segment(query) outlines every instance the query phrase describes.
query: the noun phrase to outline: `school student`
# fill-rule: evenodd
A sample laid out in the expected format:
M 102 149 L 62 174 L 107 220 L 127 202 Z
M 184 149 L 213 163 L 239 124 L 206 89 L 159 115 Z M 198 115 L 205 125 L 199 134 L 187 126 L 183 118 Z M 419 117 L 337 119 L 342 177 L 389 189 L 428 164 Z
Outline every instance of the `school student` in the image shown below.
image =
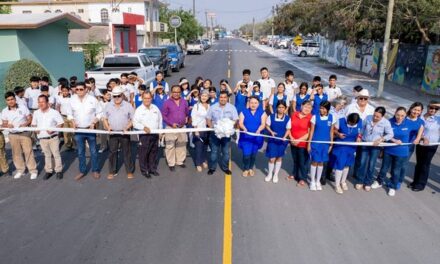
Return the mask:
M 159 87 L 162 87 L 164 91 L 165 94 L 169 94 L 170 90 L 168 83 L 164 80 L 164 76 L 163 72 L 159 71 L 157 73 L 156 71 L 156 76 L 154 80 L 150 83 L 150 91 L 153 91 Z
M 237 110 L 238 114 L 240 114 L 246 107 L 248 99 L 249 94 L 248 92 L 248 88 L 247 84 L 242 82 L 242 83 L 239 84 L 240 89 L 235 92 L 235 106 Z
M 349 189 L 346 181 L 350 167 L 354 164 L 355 160 L 356 146 L 338 144 L 334 144 L 330 157 L 329 165 L 335 170 L 335 189 L 336 193 L 341 194 Z M 340 118 L 336 124 L 334 130 L 335 142 L 361 142 L 362 122 L 358 113 L 353 113 L 345 117 Z
M 265 127 L 266 119 L 266 115 L 263 110 L 259 106 L 260 102 L 257 97 L 251 96 L 249 99 L 249 108 L 245 109 L 239 116 L 239 126 L 242 132 L 239 139 L 238 146 L 242 150 L 243 154 L 243 170 L 242 177 L 254 176 L 255 173 L 253 169 L 255 164 L 256 156 L 257 152 L 262 146 L 264 142 L 264 138 L 262 137 L 250 135 L 245 132 L 249 132 L 259 134 L 262 132 Z
M 328 101 L 332 102 L 332 101 L 341 96 L 342 96 L 342 92 L 340 88 L 336 86 L 337 76 L 335 75 L 330 75 L 329 80 L 329 84 L 328 86 L 324 88 L 324 93 L 327 94 L 328 98 Z
M 187 97 L 190 93 L 191 92 L 189 88 L 190 88 L 189 83 L 189 82 L 185 77 L 181 77 L 183 78 L 180 78 L 179 83 L 180 88 L 181 86 L 182 94 L 182 98 L 186 99 Z
M 294 96 L 293 103 L 292 107 L 293 111 L 301 111 L 302 103 L 305 101 L 311 100 L 311 97 L 315 95 L 308 94 L 308 86 L 307 82 L 302 82 L 299 87 L 299 93 L 298 93 Z
M 370 186 L 374 189 L 380 188 L 384 183 L 388 188 L 388 196 L 395 196 L 396 190 L 400 188 L 400 176 L 405 168 L 405 163 L 409 154 L 409 149 L 407 143 L 409 143 L 410 136 L 410 132 L 407 120 L 406 119 L 406 109 L 403 107 L 398 107 L 395 112 L 395 116 L 389 119 L 393 132 L 393 138 L 391 138 L 390 143 L 394 143 L 398 145 L 396 146 L 385 147 L 384 150 L 382 165 L 376 181 Z M 386 175 L 391 166 L 391 179 L 389 181 Z
M 147 87 L 146 86 L 142 84 L 143 85 L 139 85 L 138 89 L 138 93 L 135 95 L 134 99 L 134 103 L 135 109 L 139 107 L 139 106 L 143 104 L 143 99 L 142 99 L 143 94 L 147 89 Z
M 284 140 L 272 138 L 268 139 L 268 142 L 266 150 L 266 155 L 269 159 L 268 169 L 268 173 L 264 180 L 267 182 L 273 181 L 273 183 L 277 183 L 279 179 L 279 172 L 281 168 L 282 164 L 282 158 L 284 157 L 286 148 L 288 144 L 287 138 L 289 137 L 291 125 L 290 118 L 286 113 L 286 111 L 288 108 L 286 102 L 282 101 L 278 101 L 276 107 L 276 113 L 270 115 L 266 120 L 266 128 L 271 136 L 284 139 Z
M 311 164 L 310 175 L 311 179 L 310 184 L 310 190 L 314 191 L 318 190 L 318 191 L 322 190 L 321 182 L 320 182 L 323 170 L 324 163 L 329 160 L 329 151 L 332 146 L 331 143 L 317 143 L 312 141 L 322 141 L 333 142 L 333 128 L 336 121 L 331 114 L 329 115 L 330 106 L 330 102 L 326 101 L 320 102 L 319 114 L 312 117 L 311 122 L 311 126 L 309 139 L 308 150 L 311 156 Z
M 276 112 L 274 107 L 276 107 L 279 100 L 280 101 L 284 101 L 286 104 L 287 105 L 286 112 L 286 114 L 289 106 L 289 102 L 288 98 L 289 98 L 285 93 L 285 84 L 283 83 L 279 83 L 277 87 L 277 91 L 273 96 L 272 94 L 269 100 L 269 105 L 270 111 L 272 114 Z
M 323 92 L 323 88 L 321 84 L 317 84 L 314 89 L 315 91 L 313 99 L 310 100 L 313 100 L 313 105 L 312 114 L 314 115 L 318 115 L 320 112 L 320 108 L 321 102 L 329 101 L 328 100 L 328 95 Z
M 261 90 L 261 85 L 259 81 L 255 81 L 252 86 L 252 89 L 251 96 L 256 97 L 259 101 L 259 106 L 257 106 L 261 109 L 265 109 L 263 108 L 264 104 L 264 96 Z M 247 109 L 249 105 L 249 100 L 248 98 L 248 103 L 246 107 Z
M 285 93 L 288 97 L 289 98 L 289 102 L 290 104 L 292 99 L 293 101 L 294 96 L 298 93 L 298 89 L 299 87 L 297 83 L 294 79 L 295 79 L 294 72 L 290 70 L 289 70 L 285 72 L 285 79 L 284 83 L 285 87 Z
M 209 90 L 209 104 L 212 105 L 218 102 L 217 91 L 215 87 L 209 87 L 208 92 Z M 229 93 L 228 94 L 229 96 Z

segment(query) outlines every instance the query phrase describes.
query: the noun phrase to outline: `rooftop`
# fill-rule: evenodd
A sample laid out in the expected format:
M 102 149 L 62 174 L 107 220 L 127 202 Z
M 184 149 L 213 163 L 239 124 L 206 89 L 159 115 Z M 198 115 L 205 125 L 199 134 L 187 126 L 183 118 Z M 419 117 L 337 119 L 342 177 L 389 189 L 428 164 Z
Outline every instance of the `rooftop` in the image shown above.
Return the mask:
M 77 4 L 98 3 L 106 3 L 110 4 L 112 0 L 52 0 L 48 1 L 36 0 L 21 0 L 18 2 L 1 2 L 1 5 L 54 5 L 59 5 L 66 4 L 64 5 L 73 4 Z M 123 2 L 126 3 L 133 3 L 150 2 L 147 0 L 127 0 Z M 160 1 L 155 2 L 160 5 L 167 5 Z M 117 2 L 114 3 L 117 4 Z
M 45 13 L 43 14 L 4 14 L 0 15 L 0 29 L 35 29 L 53 23 L 64 23 L 67 28 L 72 29 L 85 29 L 90 28 L 89 24 L 67 13 L 55 13 L 51 14 Z

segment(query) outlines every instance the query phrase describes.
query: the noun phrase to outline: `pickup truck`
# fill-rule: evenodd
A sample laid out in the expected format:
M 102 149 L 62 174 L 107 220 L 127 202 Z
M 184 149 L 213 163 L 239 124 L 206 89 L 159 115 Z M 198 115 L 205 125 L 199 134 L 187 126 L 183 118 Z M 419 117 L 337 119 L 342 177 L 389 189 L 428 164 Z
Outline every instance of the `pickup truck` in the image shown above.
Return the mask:
M 154 80 L 155 74 L 158 69 L 154 64 L 145 54 L 139 53 L 119 53 L 115 54 L 106 55 L 104 58 L 100 68 L 97 68 L 91 71 L 86 71 L 85 76 L 87 78 L 93 77 L 96 82 L 96 87 L 99 89 L 106 89 L 106 85 L 110 78 L 119 78 L 122 73 L 136 72 L 138 76 L 144 80 L 147 86 Z
M 187 53 L 190 54 L 194 53 L 203 54 L 205 50 L 204 46 L 201 40 L 192 40 L 194 41 L 189 41 L 187 45 Z

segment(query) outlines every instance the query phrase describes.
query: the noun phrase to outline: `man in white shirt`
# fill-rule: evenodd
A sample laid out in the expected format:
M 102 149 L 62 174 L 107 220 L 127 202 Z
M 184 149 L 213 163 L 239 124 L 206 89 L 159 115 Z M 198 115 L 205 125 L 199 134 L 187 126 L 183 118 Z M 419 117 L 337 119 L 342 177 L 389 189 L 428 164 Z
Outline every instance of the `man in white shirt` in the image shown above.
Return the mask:
M 260 71 L 261 75 L 261 79 L 258 80 L 261 86 L 261 91 L 263 94 L 263 104 L 264 108 L 266 108 L 268 104 L 267 102 L 271 95 L 274 94 L 276 85 L 275 81 L 271 78 L 270 78 L 268 69 L 266 67 L 262 67 Z
M 37 133 L 37 137 L 40 141 L 40 145 L 44 154 L 45 158 L 45 169 L 46 173 L 43 179 L 46 180 L 50 178 L 53 174 L 55 169 L 56 177 L 58 179 L 62 179 L 63 177 L 62 171 L 63 167 L 59 147 L 60 140 L 59 142 L 58 132 L 47 130 L 42 130 L 35 132 Z M 35 111 L 33 116 L 32 123 L 31 123 L 33 127 L 42 128 L 59 128 L 63 126 L 63 119 L 60 113 L 54 109 L 50 107 L 48 97 L 45 95 L 40 95 L 38 99 L 39 110 Z M 55 168 L 53 167 L 52 160 L 52 156 L 55 163 Z
M 346 116 L 347 116 L 352 113 L 358 113 L 360 117 L 363 121 L 365 120 L 367 116 L 373 115 L 374 113 L 375 108 L 367 102 L 369 102 L 369 91 L 366 89 L 362 89 L 358 94 L 356 103 L 353 103 L 348 106 L 346 110 Z
M 32 117 L 28 109 L 21 105 L 17 104 L 14 92 L 6 92 L 5 96 L 7 107 L 3 109 L 1 116 L 2 118 L 2 127 L 11 129 L 8 136 L 12 151 L 13 161 L 14 165 L 16 168 L 16 174 L 14 175 L 14 179 L 19 179 L 24 174 L 26 167 L 31 174 L 30 179 L 36 179 L 38 174 L 37 167 L 32 148 L 31 132 L 20 132 L 12 128 L 27 127 L 31 124 Z
M 27 108 L 27 102 L 24 96 L 25 91 L 23 87 L 19 86 L 18 86 L 14 88 L 14 91 L 16 99 L 17 104 L 20 104 Z
M 30 87 L 26 88 L 24 96 L 25 100 L 26 98 L 28 108 L 29 110 L 34 111 L 38 109 L 38 96 L 41 94 L 39 86 L 40 78 L 36 76 L 34 76 L 30 78 Z
M 70 110 L 70 102 L 71 98 L 70 89 L 64 84 L 62 84 L 58 87 L 60 87 L 60 95 L 57 96 L 55 100 L 56 104 L 56 105 L 55 109 L 60 113 L 63 119 L 64 124 L 63 125 L 64 128 L 74 128 L 73 123 L 73 121 L 68 119 L 68 116 L 71 111 Z M 73 133 L 67 132 L 63 132 L 64 142 L 64 146 L 69 150 L 73 149 L 75 145 L 75 141 L 73 139 Z
M 241 83 L 246 83 L 247 85 L 247 89 L 248 93 L 251 93 L 252 91 L 252 86 L 253 82 L 252 82 L 250 77 L 251 73 L 252 72 L 248 69 L 244 69 L 242 72 L 242 80 L 240 80 L 238 81 L 236 86 L 234 90 L 234 94 L 235 93 L 238 91 L 240 91 L 240 87 Z
M 295 94 L 299 92 L 299 87 L 297 83 L 297 82 L 294 81 L 294 73 L 292 70 L 288 70 L 285 74 L 285 83 L 284 81 L 285 87 L 285 93 L 288 97 L 290 102 L 291 101 L 292 101 L 295 96 Z
M 326 93 L 328 97 L 328 101 L 331 102 L 334 100 L 338 97 L 342 96 L 342 92 L 340 88 L 336 86 L 337 75 L 330 75 L 329 80 L 329 85 L 324 88 L 324 93 Z
M 88 129 L 94 129 L 98 121 L 102 110 L 98 101 L 95 97 L 88 95 L 85 86 L 85 82 L 76 82 L 76 94 L 71 98 L 70 103 L 68 118 L 72 120 L 75 128 Z M 79 162 L 79 167 L 80 173 L 75 178 L 75 180 L 80 180 L 87 174 L 85 150 L 86 146 L 86 140 L 89 146 L 93 176 L 96 180 L 100 178 L 99 168 L 98 153 L 96 147 L 96 134 L 92 133 L 76 133 L 74 137 L 76 142 Z
M 9 167 L 8 162 L 6 158 L 6 152 L 5 148 L 6 144 L 4 135 L 2 130 L 0 130 L 0 167 L 2 174 L 7 174 L 9 171 Z M 0 115 L 0 120 L 2 120 L 1 117 L 1 112 Z
M 151 92 L 147 91 L 142 94 L 143 103 L 135 111 L 133 119 L 133 129 L 145 131 L 145 134 L 139 134 L 140 145 L 139 152 L 139 163 L 142 175 L 151 179 L 151 175 L 158 176 L 157 167 L 157 159 L 159 134 L 150 134 L 152 129 L 161 129 L 163 125 L 162 116 L 158 107 L 152 104 L 153 96 Z

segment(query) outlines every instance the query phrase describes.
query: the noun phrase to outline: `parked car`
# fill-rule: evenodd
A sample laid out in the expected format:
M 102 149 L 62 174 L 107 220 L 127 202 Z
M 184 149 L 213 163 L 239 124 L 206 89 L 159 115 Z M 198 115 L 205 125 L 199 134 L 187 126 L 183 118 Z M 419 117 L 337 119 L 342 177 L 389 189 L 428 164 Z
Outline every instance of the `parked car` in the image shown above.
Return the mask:
M 167 48 L 170 61 L 170 67 L 172 71 L 176 71 L 176 72 L 180 71 L 180 68 L 184 68 L 185 64 L 185 53 L 180 45 L 172 44 L 168 44 L 170 45 L 164 45 L 163 47 Z
M 319 56 L 320 45 L 316 42 L 305 42 L 299 45 L 293 44 L 292 45 L 291 51 L 293 55 L 297 55 L 301 57 L 310 56 Z
M 96 82 L 96 88 L 101 89 L 106 89 L 107 82 L 112 78 L 119 78 L 122 73 L 136 72 L 138 76 L 144 80 L 147 86 L 154 80 L 156 71 L 159 69 L 145 54 L 141 53 L 117 53 L 115 54 L 106 55 L 103 60 L 100 68 L 97 68 L 91 71 L 85 71 L 86 78 L 94 78 Z
M 205 49 L 204 50 L 204 46 L 201 40 L 191 40 L 193 41 L 189 41 L 187 45 L 187 53 L 190 54 L 198 53 L 199 54 L 203 54 Z
M 171 58 L 169 58 L 168 52 L 167 48 L 163 47 L 153 47 L 149 48 L 143 48 L 138 51 L 138 53 L 142 53 L 147 55 L 154 63 L 158 67 L 160 71 L 164 72 L 165 76 L 167 76 L 169 72 Z
M 290 47 L 291 41 L 292 38 L 281 38 L 283 39 L 279 39 L 275 44 L 275 48 L 284 49 L 286 49 Z
M 205 40 L 208 44 L 209 48 L 212 47 L 212 41 L 208 38 L 204 38 L 206 39 L 203 39 L 204 42 Z
M 210 48 L 210 47 L 209 43 L 205 40 L 201 40 L 201 41 L 203 45 L 204 50 L 206 50 Z

